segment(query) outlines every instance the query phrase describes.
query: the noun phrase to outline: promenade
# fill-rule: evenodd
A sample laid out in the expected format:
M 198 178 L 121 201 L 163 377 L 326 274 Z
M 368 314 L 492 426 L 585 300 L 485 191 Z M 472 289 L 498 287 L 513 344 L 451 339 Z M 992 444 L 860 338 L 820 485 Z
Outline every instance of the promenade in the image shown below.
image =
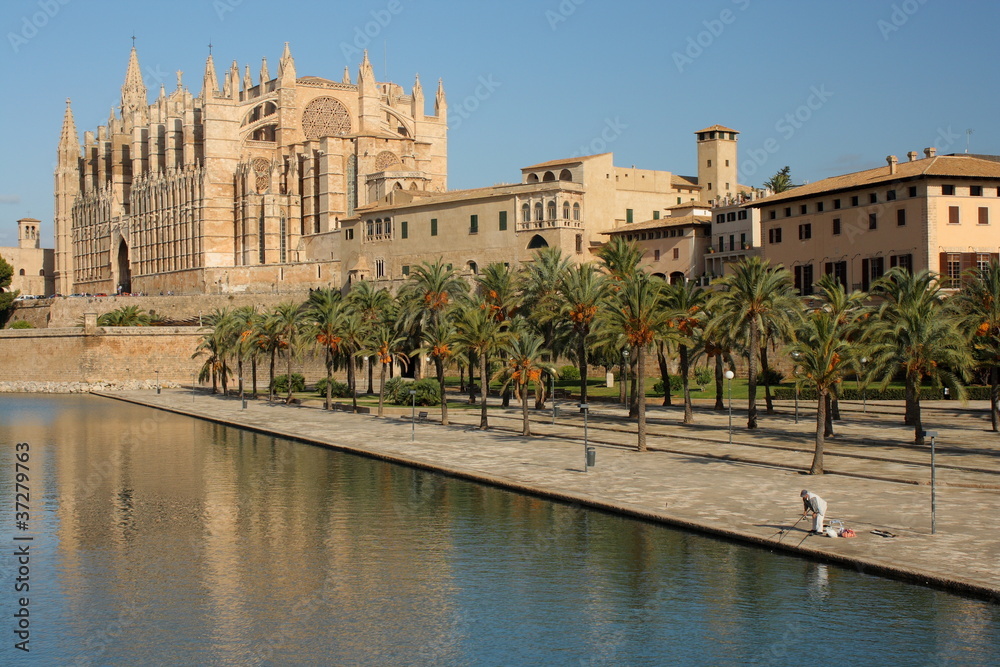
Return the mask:
M 479 410 L 450 410 L 451 426 L 433 422 L 438 413 L 429 409 L 428 420 L 411 425 L 409 409 L 391 408 L 385 418 L 318 409 L 322 402 L 290 406 L 251 400 L 244 411 L 239 400 L 182 389 L 165 389 L 159 395 L 149 390 L 97 394 L 274 435 L 438 471 L 516 490 L 621 513 L 835 563 L 870 574 L 889 576 L 1000 602 L 1000 534 L 994 517 L 1000 506 L 1000 434 L 991 433 L 985 402 L 924 402 L 924 429 L 938 431 L 936 459 L 936 534 L 931 534 L 930 446 L 914 447 L 912 428 L 902 426 L 901 404 L 844 402 L 835 437 L 827 440 L 826 475 L 806 476 L 812 455 L 815 419 L 812 405 L 802 404 L 799 421 L 795 424 L 792 402 L 778 402 L 776 415 L 761 414 L 759 430 L 746 431 L 745 400 L 733 412 L 733 444 L 729 444 L 728 413 L 713 411 L 710 404 L 696 405 L 694 425 L 681 425 L 682 408 L 649 406 L 649 452 L 635 452 L 635 425 L 618 405 L 593 403 L 587 426 L 587 441 L 597 448 L 596 465 L 584 472 L 584 420 L 572 401 L 560 401 L 559 416 L 553 425 L 551 411 L 532 411 L 532 437 L 522 438 L 520 408 L 503 409 L 491 398 L 490 431 L 478 430 Z M 803 512 L 799 492 L 805 487 L 829 501 L 828 518 L 839 519 L 858 533 L 855 539 L 810 536 L 808 519 L 794 525 Z M 896 537 L 873 535 L 873 529 Z

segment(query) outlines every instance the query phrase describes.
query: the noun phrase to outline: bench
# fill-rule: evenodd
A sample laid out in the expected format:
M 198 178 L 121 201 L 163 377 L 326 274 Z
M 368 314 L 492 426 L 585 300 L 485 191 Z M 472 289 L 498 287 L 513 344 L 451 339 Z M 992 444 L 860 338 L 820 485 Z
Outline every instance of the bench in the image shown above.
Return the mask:
M 571 393 L 568 389 L 558 388 L 554 390 L 553 398 L 562 399 L 568 399 L 571 397 Z
M 418 413 L 417 419 L 422 422 L 427 421 L 428 417 L 428 412 L 426 411 L 422 411 Z

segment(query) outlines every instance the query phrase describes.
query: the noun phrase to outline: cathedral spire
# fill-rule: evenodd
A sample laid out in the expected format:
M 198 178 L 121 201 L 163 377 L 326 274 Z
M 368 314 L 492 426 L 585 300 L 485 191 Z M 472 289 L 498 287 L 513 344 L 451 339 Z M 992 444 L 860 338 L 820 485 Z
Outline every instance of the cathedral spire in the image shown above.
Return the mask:
M 131 50 L 125 79 L 121 91 L 121 104 L 123 117 L 128 113 L 148 106 L 147 90 L 143 82 L 136 49 L 134 45 Z
M 268 82 L 271 78 L 269 74 L 268 66 L 266 57 L 263 57 L 260 71 L 259 75 L 259 79 L 261 84 Z
M 75 160 L 80 157 L 80 150 L 79 141 L 71 106 L 71 101 L 67 97 L 62 128 L 58 148 L 59 164 L 69 164 L 70 159 L 75 166 Z
M 248 91 L 253 87 L 251 74 L 249 65 L 245 65 L 245 68 L 243 80 L 243 90 Z
M 296 74 L 294 60 L 290 51 L 289 43 L 285 41 L 283 52 L 279 64 L 278 78 L 282 86 L 294 85 Z
M 447 110 L 447 104 L 443 84 L 443 80 L 439 79 L 435 102 L 435 115 L 441 117 Z
M 412 91 L 412 105 L 411 114 L 415 119 L 419 119 L 423 117 L 425 108 L 424 96 L 421 83 L 420 84 L 419 74 L 416 74 L 415 81 Z
M 213 56 L 210 52 L 207 58 L 203 80 L 203 85 L 201 94 L 202 100 L 214 96 L 218 93 L 218 81 L 214 64 Z
M 358 82 L 359 93 L 363 95 L 376 95 L 375 82 L 375 78 L 372 66 L 369 60 L 367 51 L 365 49 L 362 62 L 359 69 Z
M 351 79 L 349 69 L 349 67 L 345 65 L 344 71 L 342 79 L 342 83 L 347 84 L 351 84 Z

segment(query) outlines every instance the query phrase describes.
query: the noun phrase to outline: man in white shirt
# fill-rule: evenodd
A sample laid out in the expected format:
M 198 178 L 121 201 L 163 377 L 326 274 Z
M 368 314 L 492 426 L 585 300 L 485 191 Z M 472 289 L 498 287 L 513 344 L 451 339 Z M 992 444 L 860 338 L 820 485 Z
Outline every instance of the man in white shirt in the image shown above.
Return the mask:
M 800 494 L 804 505 L 804 513 L 809 514 L 811 511 L 813 515 L 813 533 L 824 534 L 824 519 L 827 509 L 827 502 L 817 495 L 806 490 L 802 490 Z

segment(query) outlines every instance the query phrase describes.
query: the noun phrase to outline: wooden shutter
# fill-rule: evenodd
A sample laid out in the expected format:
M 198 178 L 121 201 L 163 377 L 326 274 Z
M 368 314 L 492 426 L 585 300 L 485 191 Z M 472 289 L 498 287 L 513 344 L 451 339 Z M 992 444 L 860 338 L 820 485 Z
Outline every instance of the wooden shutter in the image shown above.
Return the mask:
M 868 291 L 870 287 L 870 260 L 866 258 L 862 260 L 862 291 Z

